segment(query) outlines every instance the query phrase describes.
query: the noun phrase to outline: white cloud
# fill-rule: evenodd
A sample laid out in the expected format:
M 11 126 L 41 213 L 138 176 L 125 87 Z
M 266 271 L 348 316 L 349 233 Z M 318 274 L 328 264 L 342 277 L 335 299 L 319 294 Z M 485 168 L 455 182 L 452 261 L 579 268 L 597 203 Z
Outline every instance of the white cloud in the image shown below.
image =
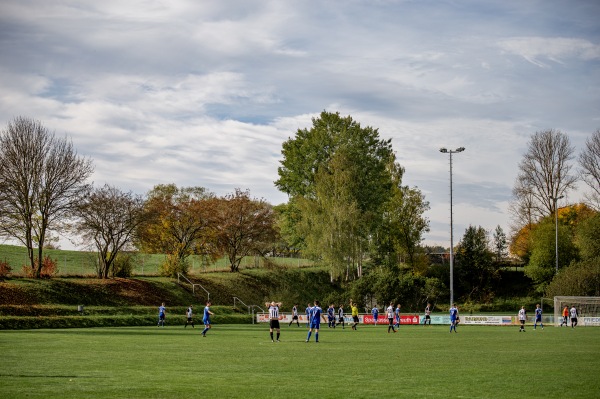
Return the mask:
M 535 65 L 542 67 L 548 67 L 547 61 L 550 61 L 561 64 L 569 63 L 570 60 L 575 59 L 586 61 L 596 60 L 600 59 L 600 45 L 592 43 L 588 40 L 577 38 L 567 38 L 559 37 L 555 38 L 541 37 L 515 37 L 499 41 L 500 48 L 510 53 L 518 55 Z

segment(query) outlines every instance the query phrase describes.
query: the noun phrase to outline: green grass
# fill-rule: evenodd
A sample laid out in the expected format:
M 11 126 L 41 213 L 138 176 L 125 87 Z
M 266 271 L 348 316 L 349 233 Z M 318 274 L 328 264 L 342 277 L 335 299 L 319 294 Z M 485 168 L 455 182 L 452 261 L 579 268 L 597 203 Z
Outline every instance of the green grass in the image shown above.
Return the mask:
M 494 398 L 597 398 L 600 393 L 600 328 L 548 328 L 535 331 L 529 326 L 527 333 L 519 333 L 517 327 L 460 326 L 457 334 L 449 334 L 447 326 L 402 326 L 398 334 L 386 334 L 387 327 L 359 326 L 358 331 L 322 328 L 319 344 L 305 343 L 306 329 L 283 325 L 281 343 L 271 343 L 267 325 L 215 325 L 206 338 L 200 337 L 200 330 L 169 325 L 165 328 L 143 327 L 21 331 L 0 331 L 0 393 L 5 398 L 172 398 L 201 397 L 226 398 Z
M 43 252 L 57 262 L 59 275 L 80 275 L 84 276 L 96 274 L 96 252 L 47 249 Z M 0 244 L 0 261 L 5 261 L 11 266 L 13 274 L 21 274 L 23 265 L 30 263 L 27 257 L 27 251 L 25 247 L 12 245 Z M 145 254 L 139 253 L 134 270 L 134 275 L 159 275 L 159 268 L 165 259 L 165 254 Z M 204 265 L 200 256 L 192 255 L 188 258 L 191 274 L 225 271 L 229 271 L 229 264 L 227 259 L 223 257 L 208 265 Z M 305 267 L 313 265 L 313 262 L 307 259 L 283 258 L 268 258 L 272 262 L 281 267 Z M 241 269 L 255 268 L 257 264 L 263 268 L 265 264 L 264 259 L 249 256 L 242 259 Z

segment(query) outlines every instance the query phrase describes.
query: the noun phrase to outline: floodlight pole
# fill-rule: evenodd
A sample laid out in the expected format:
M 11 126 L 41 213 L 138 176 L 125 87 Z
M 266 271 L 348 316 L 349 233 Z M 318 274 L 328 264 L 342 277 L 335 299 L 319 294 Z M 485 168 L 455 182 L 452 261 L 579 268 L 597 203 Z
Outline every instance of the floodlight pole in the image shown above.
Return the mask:
M 561 196 L 557 197 L 550 197 L 553 201 L 554 202 L 555 214 L 555 264 L 556 268 L 555 273 L 558 273 L 559 266 L 558 247 L 558 213 L 557 202 L 558 200 L 563 198 L 565 196 Z
M 454 303 L 454 294 L 453 271 L 454 260 L 453 241 L 453 196 L 452 173 L 452 153 L 459 153 L 465 150 L 465 147 L 460 147 L 455 150 L 449 150 L 445 148 L 441 148 L 440 152 L 449 154 L 450 170 L 450 260 L 450 307 L 452 307 Z

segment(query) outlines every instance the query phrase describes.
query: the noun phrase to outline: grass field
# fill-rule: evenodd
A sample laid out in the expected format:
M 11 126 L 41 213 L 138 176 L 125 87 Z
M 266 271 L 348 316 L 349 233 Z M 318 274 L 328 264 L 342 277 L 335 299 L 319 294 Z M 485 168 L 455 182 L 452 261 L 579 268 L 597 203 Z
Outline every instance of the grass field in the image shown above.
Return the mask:
M 387 334 L 387 326 L 359 326 L 358 331 L 322 328 L 319 343 L 305 343 L 306 328 L 283 325 L 280 343 L 271 343 L 267 325 L 217 325 L 203 338 L 198 325 L 194 330 L 180 326 L 18 331 L 0 331 L 0 398 L 176 398 L 199 397 L 224 398 L 535 398 L 600 398 L 600 328 L 561 328 L 551 327 L 519 333 L 517 327 L 458 326 L 458 333 L 448 333 L 448 326 L 402 326 L 398 334 Z
M 53 249 L 48 249 L 43 252 L 56 261 L 59 275 L 79 275 L 83 276 L 96 275 L 96 252 Z M 0 244 L 0 261 L 5 261 L 10 265 L 14 274 L 21 274 L 23 265 L 30 263 L 27 257 L 27 251 L 25 247 L 12 245 Z M 140 276 L 147 275 L 159 275 L 160 266 L 165 260 L 165 254 L 150 254 L 138 253 L 133 273 Z M 204 264 L 201 256 L 191 254 L 188 258 L 191 274 L 195 274 L 208 272 L 229 271 L 229 264 L 227 258 L 223 257 L 209 264 Z M 309 259 L 286 258 L 275 257 L 268 260 L 282 267 L 304 267 L 311 266 L 315 263 Z M 264 267 L 264 259 L 252 256 L 243 257 L 240 268 Z

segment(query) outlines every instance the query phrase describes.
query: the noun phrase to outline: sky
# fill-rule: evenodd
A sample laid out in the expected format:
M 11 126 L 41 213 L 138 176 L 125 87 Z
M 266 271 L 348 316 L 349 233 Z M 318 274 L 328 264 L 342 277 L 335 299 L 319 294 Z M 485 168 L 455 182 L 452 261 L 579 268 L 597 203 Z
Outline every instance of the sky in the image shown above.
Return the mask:
M 449 156 L 438 149 L 465 147 L 466 151 L 453 155 L 452 174 L 454 245 L 470 224 L 493 231 L 498 225 L 508 234 L 513 223 L 508 208 L 519 165 L 533 133 L 553 128 L 567 134 L 578 155 L 593 132 L 600 128 L 600 2 L 592 0 L 464 0 L 367 1 L 201 0 L 105 0 L 101 1 L 1 0 L 0 5 L 0 127 L 3 131 L 17 115 L 38 120 L 57 136 L 70 138 L 79 155 L 93 159 L 95 187 L 108 184 L 143 195 L 156 185 L 174 183 L 179 187 L 202 186 L 220 195 L 247 188 L 252 197 L 276 204 L 287 202 L 287 195 L 274 188 L 283 142 L 305 128 L 324 110 L 350 116 L 362 125 L 377 128 L 382 139 L 391 138 L 399 163 L 406 168 L 404 184 L 421 189 L 429 203 L 430 232 L 425 235 L 424 244 L 450 246 L 450 187 Z M 587 188 L 583 184 L 567 195 L 560 206 L 579 201 Z

